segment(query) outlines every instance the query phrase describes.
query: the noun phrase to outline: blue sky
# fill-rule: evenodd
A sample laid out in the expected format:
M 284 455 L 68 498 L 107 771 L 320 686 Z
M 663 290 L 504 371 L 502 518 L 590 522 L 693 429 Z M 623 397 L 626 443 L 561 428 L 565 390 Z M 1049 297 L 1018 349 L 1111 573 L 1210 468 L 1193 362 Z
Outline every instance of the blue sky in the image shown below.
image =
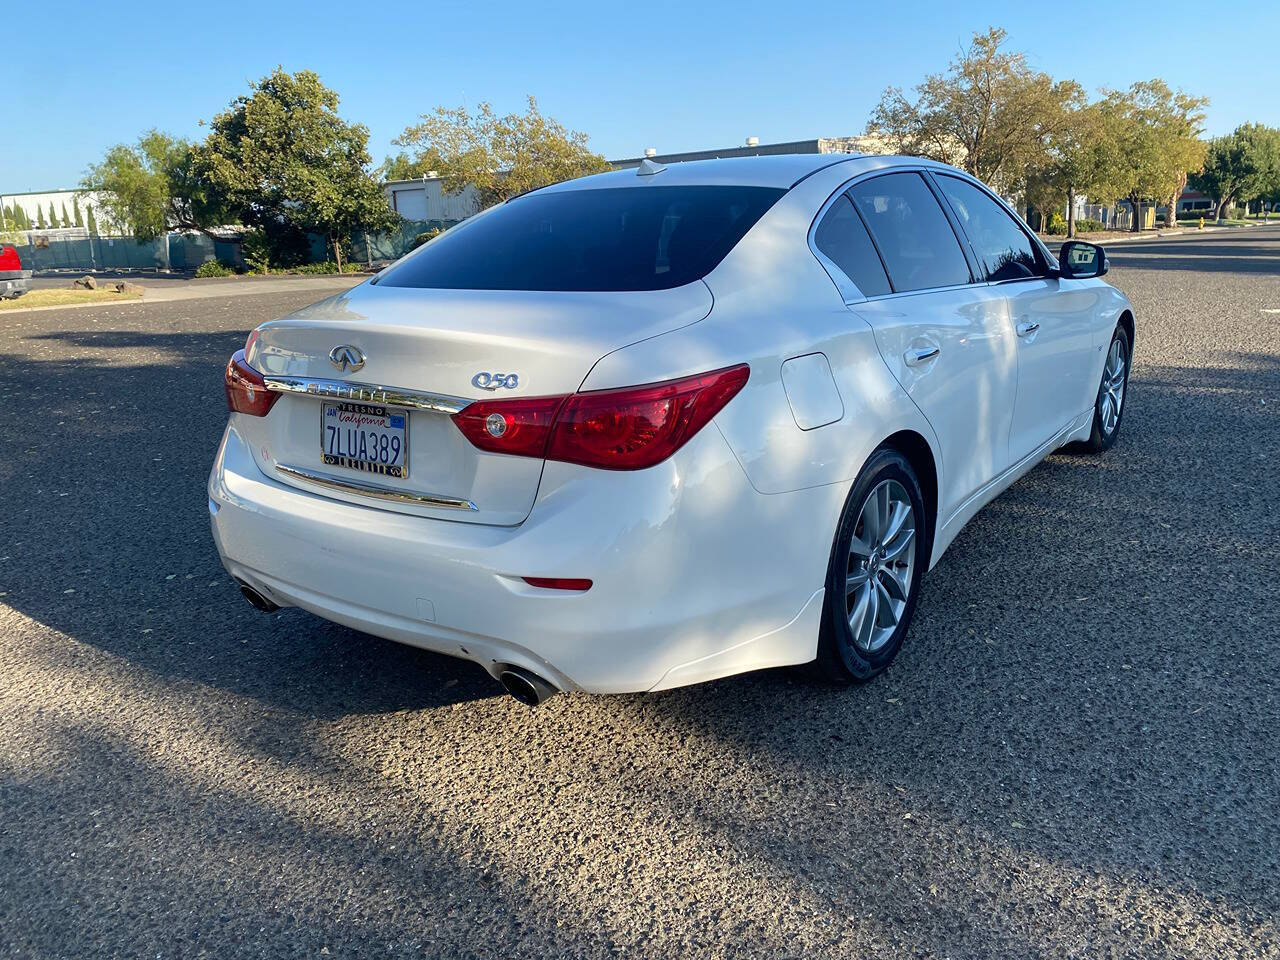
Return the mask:
M 764 142 L 859 133 L 886 85 L 912 86 L 927 72 L 940 70 L 974 31 L 999 24 L 1037 68 L 1097 89 L 1160 76 L 1176 87 L 1211 97 L 1207 130 L 1218 135 L 1249 119 L 1280 126 L 1280 4 L 1260 2 L 1059 4 L 1037 0 L 1005 4 L 893 0 L 887 3 L 607 2 L 382 5 L 318 0 L 304 4 L 128 4 L 34 3 L 9 3 L 5 25 L 9 91 L 0 110 L 0 193 L 75 186 L 85 167 L 113 143 L 132 140 L 148 127 L 195 138 L 205 121 L 275 65 L 313 69 L 342 97 L 342 114 L 369 126 L 375 162 L 391 150 L 390 140 L 432 107 L 490 100 L 499 111 L 517 110 L 532 92 L 545 112 L 590 135 L 593 147 L 609 157 L 638 155 L 647 145 L 669 151 L 736 145 L 752 134 Z

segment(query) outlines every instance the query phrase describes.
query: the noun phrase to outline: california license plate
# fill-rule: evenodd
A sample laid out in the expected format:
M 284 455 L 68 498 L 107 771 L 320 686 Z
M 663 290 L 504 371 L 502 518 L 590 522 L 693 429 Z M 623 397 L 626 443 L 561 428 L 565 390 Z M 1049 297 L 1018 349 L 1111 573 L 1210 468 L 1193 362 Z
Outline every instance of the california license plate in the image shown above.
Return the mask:
M 321 413 L 321 450 L 324 464 L 402 479 L 407 478 L 408 468 L 407 458 L 409 413 L 405 410 L 369 404 L 346 402 L 323 402 Z

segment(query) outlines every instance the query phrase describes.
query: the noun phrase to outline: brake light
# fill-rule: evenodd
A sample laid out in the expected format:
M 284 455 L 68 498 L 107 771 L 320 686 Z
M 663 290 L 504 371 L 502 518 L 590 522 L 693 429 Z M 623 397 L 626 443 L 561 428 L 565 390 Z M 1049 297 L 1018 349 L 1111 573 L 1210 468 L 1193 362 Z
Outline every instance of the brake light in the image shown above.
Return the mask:
M 740 391 L 749 378 L 749 367 L 745 364 L 667 382 L 561 396 L 510 400 L 476 401 L 452 418 L 474 446 L 486 451 L 536 457 L 613 470 L 643 469 L 661 463 L 686 443 Z
M 10 245 L 6 245 L 0 248 L 0 271 L 20 271 L 22 268 L 21 261 L 16 249 Z
M 746 364 L 658 384 L 574 394 L 570 397 L 558 416 L 547 455 L 549 459 L 615 470 L 643 469 L 657 464 L 671 456 L 715 416 L 746 384 L 750 369 Z
M 278 393 L 267 390 L 261 374 L 245 362 L 243 350 L 238 350 L 232 356 L 227 365 L 225 375 L 225 392 L 229 411 L 243 413 L 257 417 L 265 416 L 279 397 Z

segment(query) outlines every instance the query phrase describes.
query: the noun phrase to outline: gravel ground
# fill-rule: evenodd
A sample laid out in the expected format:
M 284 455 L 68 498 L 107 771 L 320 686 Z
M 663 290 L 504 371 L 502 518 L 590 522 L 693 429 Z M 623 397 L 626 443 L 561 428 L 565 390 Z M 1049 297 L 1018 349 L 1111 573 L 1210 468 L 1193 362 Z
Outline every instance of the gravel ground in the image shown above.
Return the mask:
M 220 567 L 208 532 L 203 483 L 224 419 L 220 367 L 250 325 L 303 304 L 305 293 L 17 315 L 0 322 L 0 700 L 0 954 L 9 957 L 547 957 L 1280 957 L 1280 615 L 1277 611 L 1280 357 L 1280 267 L 1280 230 L 1113 247 L 1113 281 L 1135 300 L 1140 334 L 1122 440 L 1102 459 L 1056 455 L 980 513 L 929 577 L 906 648 L 890 673 L 863 687 L 835 692 L 790 671 L 771 671 L 647 697 L 560 696 L 534 712 L 505 697 L 479 668 L 360 635 L 291 610 L 264 618 L 240 599 Z

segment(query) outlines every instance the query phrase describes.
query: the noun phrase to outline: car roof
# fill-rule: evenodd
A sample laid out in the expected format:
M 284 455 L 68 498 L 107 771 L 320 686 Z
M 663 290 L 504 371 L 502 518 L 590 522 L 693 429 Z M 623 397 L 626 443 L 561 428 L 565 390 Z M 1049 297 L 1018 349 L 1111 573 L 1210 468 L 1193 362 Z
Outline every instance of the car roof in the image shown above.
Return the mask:
M 808 176 L 833 165 L 863 160 L 869 169 L 908 163 L 942 167 L 946 165 L 914 157 L 834 153 L 820 154 L 789 154 L 719 158 L 658 164 L 659 172 L 649 175 L 642 175 L 643 167 L 631 167 L 566 181 L 543 188 L 538 193 L 656 185 L 739 185 L 789 189 Z M 857 169 L 850 169 L 850 175 L 856 174 Z

